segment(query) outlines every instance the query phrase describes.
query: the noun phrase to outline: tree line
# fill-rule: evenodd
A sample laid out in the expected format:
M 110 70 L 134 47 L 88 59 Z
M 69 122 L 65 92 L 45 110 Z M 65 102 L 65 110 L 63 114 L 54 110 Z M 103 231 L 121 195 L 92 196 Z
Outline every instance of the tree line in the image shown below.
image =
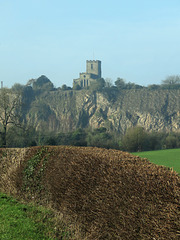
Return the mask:
M 93 83 L 89 86 L 84 89 L 86 89 L 90 91 L 99 91 L 103 93 L 107 93 L 110 95 L 114 96 L 115 92 L 117 94 L 122 90 L 141 89 L 146 88 L 150 90 L 167 89 L 175 89 L 180 88 L 180 75 L 170 75 L 172 76 L 168 76 L 165 80 L 162 80 L 162 83 L 158 85 L 159 84 L 153 84 L 146 87 L 135 83 L 130 82 L 126 82 L 126 80 L 122 78 L 117 78 L 113 85 L 112 79 L 108 78 L 106 79 L 102 78 L 98 79 Z M 20 91 L 27 95 L 32 97 L 32 92 L 34 95 L 38 95 L 46 91 L 55 91 L 59 90 L 62 91 L 77 90 L 81 90 L 85 88 L 81 88 L 78 84 L 74 84 L 73 87 L 68 86 L 64 84 L 60 87 L 56 88 L 54 85 L 46 76 L 43 75 L 36 79 L 31 79 L 24 85 L 17 83 L 16 83 L 12 86 L 12 90 L 16 92 L 20 92 Z
M 151 90 L 156 89 L 173 89 L 180 88 L 180 75 L 170 75 L 163 80 L 162 79 L 161 84 L 153 84 L 149 85 L 146 87 L 135 83 L 129 82 L 128 82 L 123 78 L 118 77 L 114 83 L 113 85 L 113 81 L 109 78 L 104 79 L 104 78 L 97 79 L 96 81 L 89 86 L 86 87 L 86 89 L 94 91 L 102 91 L 105 89 L 119 90 L 123 90 L 138 89 L 147 88 Z M 40 93 L 44 91 L 51 91 L 60 90 L 64 91 L 73 90 L 81 90 L 82 88 L 80 85 L 76 84 L 73 85 L 73 87 L 68 86 L 64 83 L 61 87 L 55 88 L 54 84 L 45 76 L 43 75 L 36 79 L 31 79 L 24 85 L 18 84 L 14 84 L 13 89 L 16 90 L 21 90 L 25 87 L 31 87 L 33 91 L 37 92 L 35 93 Z
M 89 146 L 94 147 L 98 147 L 110 149 L 116 149 L 124 151 L 132 152 L 145 151 L 165 149 L 180 148 L 180 133 L 170 132 L 172 133 L 160 132 L 147 132 L 144 128 L 137 126 L 138 127 L 129 128 L 123 136 L 120 136 L 118 133 L 108 132 L 106 128 L 103 127 L 95 129 L 82 129 L 80 128 L 73 131 L 65 133 L 45 132 L 36 131 L 33 127 L 25 128 L 13 125 L 9 127 L 6 135 L 6 146 L 4 143 L 3 135 L 1 135 L 0 140 L 0 147 L 26 147 L 46 145 L 52 145 L 56 146 L 61 145 L 82 146 L 86 147 Z
M 122 90 L 138 89 L 147 88 L 151 90 L 160 89 L 175 89 L 180 88 L 180 75 L 171 75 L 166 78 L 167 79 L 162 80 L 161 84 L 152 84 L 147 86 L 147 87 L 130 82 L 126 82 L 126 80 L 122 78 L 117 78 L 117 79 L 114 84 L 110 78 L 105 79 L 101 78 L 102 79 L 97 79 L 97 81 L 93 83 L 92 84 L 91 86 L 87 87 L 87 89 L 98 90 L 102 91 L 103 89 Z M 73 87 L 74 90 L 81 90 L 82 88 L 77 84 L 76 83 Z M 68 87 L 64 85 L 62 87 L 63 90 L 68 90 Z

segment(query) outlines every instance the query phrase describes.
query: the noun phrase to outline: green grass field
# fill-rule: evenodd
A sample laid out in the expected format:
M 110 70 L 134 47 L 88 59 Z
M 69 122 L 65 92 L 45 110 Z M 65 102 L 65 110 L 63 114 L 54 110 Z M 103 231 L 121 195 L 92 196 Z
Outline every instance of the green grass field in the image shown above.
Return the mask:
M 158 165 L 162 165 L 171 168 L 180 174 L 180 149 L 169 149 L 165 150 L 159 150 L 153 151 L 139 152 L 133 153 L 131 154 L 139 156 L 143 158 L 147 158 L 149 160 L 153 163 L 157 164 Z
M 49 213 L 41 208 L 39 208 L 18 203 L 17 201 L 12 198 L 7 196 L 7 195 L 0 193 L 0 239 L 3 240 L 15 239 L 20 240 L 24 240 L 37 239 L 41 240 L 44 239 L 54 239 L 47 235 L 47 233 L 52 227 L 52 225 L 47 220 Z M 44 223 L 43 222 L 43 218 L 45 218 Z
M 42 207 L 25 204 L 20 203 L 14 199 L 0 192 L 0 239 L 3 240 L 34 240 L 34 239 L 38 240 L 65 239 L 69 239 L 66 238 L 67 234 L 62 227 L 59 237 L 57 234 L 53 219 L 53 214 L 48 210 Z

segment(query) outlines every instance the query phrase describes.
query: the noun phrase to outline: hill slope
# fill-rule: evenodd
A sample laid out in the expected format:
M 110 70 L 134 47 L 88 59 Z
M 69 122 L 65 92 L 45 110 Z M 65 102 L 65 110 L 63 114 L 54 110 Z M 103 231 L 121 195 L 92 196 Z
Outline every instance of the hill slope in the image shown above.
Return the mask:
M 121 151 L 96 148 L 68 147 L 62 146 L 60 147 L 38 147 L 23 149 L 1 149 L 0 156 L 0 191 L 8 192 L 17 197 L 18 196 L 28 201 L 35 201 L 40 204 L 49 205 L 58 211 L 66 221 L 73 223 L 81 234 L 81 239 L 121 239 L 125 240 L 142 239 L 177 239 L 179 235 L 180 217 L 180 179 L 176 172 L 170 171 L 162 167 L 154 165 L 146 160 Z

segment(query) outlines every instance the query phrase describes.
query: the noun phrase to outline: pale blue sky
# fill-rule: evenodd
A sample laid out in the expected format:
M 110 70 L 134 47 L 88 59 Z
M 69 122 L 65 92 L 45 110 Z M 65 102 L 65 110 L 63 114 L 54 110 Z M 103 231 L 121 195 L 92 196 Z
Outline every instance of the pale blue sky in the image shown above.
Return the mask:
M 91 60 L 93 59 L 102 61 L 102 76 L 105 78 L 111 78 L 113 82 L 119 77 L 125 78 L 127 82 L 134 82 L 141 85 L 158 84 L 169 75 L 180 74 L 180 0 L 174 0 L 93 0 L 89 1 L 81 0 L 69 0 L 64 1 L 58 0 L 0 0 L 0 81 L 3 81 L 5 86 L 11 87 L 15 83 L 25 84 L 29 79 L 38 77 L 43 74 L 45 75 L 58 87 L 64 84 L 72 86 L 73 78 L 78 78 L 80 72 L 86 71 L 86 60 Z

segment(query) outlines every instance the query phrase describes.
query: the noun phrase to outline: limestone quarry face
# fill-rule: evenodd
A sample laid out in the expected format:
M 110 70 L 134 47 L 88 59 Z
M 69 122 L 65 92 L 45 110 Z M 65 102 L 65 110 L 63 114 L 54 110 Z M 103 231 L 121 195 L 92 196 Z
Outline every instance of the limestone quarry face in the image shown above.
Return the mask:
M 122 90 L 118 95 L 114 101 L 108 99 L 105 94 L 98 92 L 92 92 L 87 90 L 73 91 L 53 91 L 43 95 L 35 99 L 29 111 L 26 116 L 28 122 L 38 129 L 43 130 L 63 132 L 68 131 L 72 131 L 78 128 L 92 127 L 91 128 L 105 127 L 110 130 L 124 134 L 127 129 L 134 126 L 142 126 L 148 131 L 179 131 L 180 127 L 180 90 L 159 90 L 139 89 L 137 90 Z

